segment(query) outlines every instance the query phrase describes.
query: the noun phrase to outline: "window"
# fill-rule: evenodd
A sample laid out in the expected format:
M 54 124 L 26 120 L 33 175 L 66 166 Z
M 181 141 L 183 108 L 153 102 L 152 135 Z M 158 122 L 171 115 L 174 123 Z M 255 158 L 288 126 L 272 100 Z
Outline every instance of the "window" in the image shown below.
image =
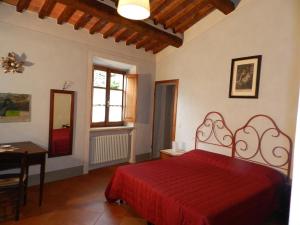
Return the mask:
M 124 121 L 123 116 L 125 92 L 125 72 L 103 67 L 98 66 L 94 66 L 93 74 L 92 95 L 92 118 L 91 125 L 92 127 L 111 126 L 118 126 L 123 125 Z

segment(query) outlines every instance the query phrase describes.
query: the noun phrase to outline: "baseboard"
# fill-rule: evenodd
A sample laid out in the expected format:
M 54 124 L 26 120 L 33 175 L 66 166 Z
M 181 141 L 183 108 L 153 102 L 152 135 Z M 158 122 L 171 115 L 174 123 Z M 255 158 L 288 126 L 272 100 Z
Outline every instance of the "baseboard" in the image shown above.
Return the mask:
M 83 166 L 77 166 L 79 167 L 74 167 L 56 171 L 46 172 L 45 177 L 45 183 L 61 180 L 62 180 L 73 177 L 83 175 Z M 121 161 L 116 161 L 102 164 L 90 165 L 90 170 L 92 170 L 100 168 L 107 167 L 124 163 L 128 162 L 129 161 L 119 160 Z M 35 185 L 39 185 L 40 181 L 40 174 L 37 174 L 29 176 L 28 185 L 31 186 Z M 146 154 L 141 154 L 136 156 L 136 162 L 141 162 L 151 160 L 153 154 L 149 153 L 144 153 Z
M 117 160 L 109 162 L 96 164 L 90 164 L 89 166 L 89 170 L 93 170 L 103 168 L 117 165 L 121 164 L 128 163 L 129 159 L 124 159 L 122 160 Z
M 147 161 L 152 159 L 152 154 L 150 153 L 145 153 L 143 154 L 137 155 L 136 158 L 136 162 L 140 162 Z
M 79 167 L 74 167 L 61 170 L 46 172 L 45 177 L 45 183 L 61 180 L 62 180 L 73 177 L 78 176 L 83 174 L 83 166 L 77 166 Z M 33 175 L 29 176 L 28 183 L 29 186 L 38 185 L 40 184 L 40 174 L 35 174 L 37 175 Z

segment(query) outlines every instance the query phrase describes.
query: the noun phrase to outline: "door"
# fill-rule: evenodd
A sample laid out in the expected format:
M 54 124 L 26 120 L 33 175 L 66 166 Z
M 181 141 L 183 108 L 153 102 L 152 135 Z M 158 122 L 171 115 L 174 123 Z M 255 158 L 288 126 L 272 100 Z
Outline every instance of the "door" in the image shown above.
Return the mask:
M 177 102 L 178 85 L 179 81 L 177 80 L 166 80 L 164 81 L 159 81 L 155 82 L 154 108 L 153 117 L 153 126 L 152 149 L 152 157 L 157 159 L 160 155 L 160 150 L 165 149 L 172 149 L 172 143 L 175 139 L 176 124 Z

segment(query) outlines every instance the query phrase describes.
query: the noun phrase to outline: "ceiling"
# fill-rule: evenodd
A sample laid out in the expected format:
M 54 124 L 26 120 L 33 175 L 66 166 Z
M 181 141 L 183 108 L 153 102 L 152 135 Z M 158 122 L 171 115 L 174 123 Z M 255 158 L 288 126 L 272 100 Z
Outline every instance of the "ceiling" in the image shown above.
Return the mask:
M 183 43 L 183 35 L 185 31 L 213 11 L 217 9 L 221 11 L 225 14 L 232 12 L 235 8 L 234 4 L 229 0 L 150 0 L 151 4 L 151 17 L 144 21 L 132 21 L 119 16 L 116 10 L 118 0 L 2 0 L 2 1 L 15 6 L 18 12 L 22 12 L 28 10 L 38 13 L 39 18 L 43 19 L 47 17 L 51 17 L 57 19 L 58 24 L 68 23 L 73 25 L 75 30 L 83 29 L 87 29 L 91 35 L 99 35 L 99 38 L 114 38 L 116 42 L 124 42 L 128 45 L 134 45 L 138 49 L 142 48 L 146 51 L 151 51 L 155 54 L 161 51 L 168 46 L 180 47 Z

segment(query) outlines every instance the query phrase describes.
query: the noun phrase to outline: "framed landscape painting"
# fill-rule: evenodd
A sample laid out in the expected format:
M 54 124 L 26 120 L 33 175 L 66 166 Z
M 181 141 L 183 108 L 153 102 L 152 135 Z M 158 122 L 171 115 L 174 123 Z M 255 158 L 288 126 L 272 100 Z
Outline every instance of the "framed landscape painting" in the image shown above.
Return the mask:
M 20 94 L 4 93 L 0 93 L 0 123 L 15 122 L 29 122 L 30 120 L 30 108 L 31 96 L 26 94 Z
M 261 63 L 262 58 L 261 54 L 256 56 L 254 56 L 232 59 L 231 70 L 230 86 L 229 97 L 232 98 L 258 98 L 259 88 L 260 77 Z

